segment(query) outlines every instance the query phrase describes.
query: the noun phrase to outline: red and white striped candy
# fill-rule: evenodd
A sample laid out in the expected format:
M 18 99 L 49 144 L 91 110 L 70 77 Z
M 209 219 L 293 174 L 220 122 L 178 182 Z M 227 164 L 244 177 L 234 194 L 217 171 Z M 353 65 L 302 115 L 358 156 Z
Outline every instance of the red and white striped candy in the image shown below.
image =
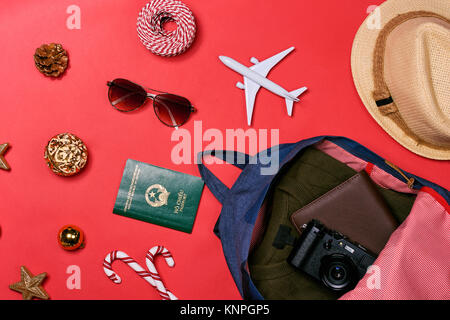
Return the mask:
M 112 263 L 116 260 L 120 260 L 125 263 L 136 272 L 139 276 L 145 280 L 157 290 L 163 300 L 177 300 L 178 298 L 165 288 L 157 271 L 156 272 L 156 268 L 150 272 L 141 267 L 136 261 L 124 252 L 115 250 L 110 253 L 105 257 L 103 265 L 105 274 L 107 275 L 110 280 L 117 284 L 121 283 L 121 278 L 113 271 L 112 267 Z M 172 257 L 169 252 L 171 263 L 167 262 L 170 267 L 174 267 L 174 262 Z M 168 252 L 163 246 L 162 248 Z
M 163 299 L 170 295 L 164 285 L 154 264 L 155 257 L 158 255 L 162 255 L 165 259 L 166 262 L 169 267 L 173 267 L 175 263 L 173 258 L 171 254 L 167 249 L 162 246 L 155 246 L 149 250 L 146 256 L 146 264 L 149 271 L 155 283 L 156 287 L 155 287 L 158 292 Z
M 188 7 L 180 1 L 174 0 L 153 0 L 144 6 L 139 14 L 137 21 L 137 32 L 140 39 L 146 48 L 155 54 L 163 56 L 174 56 L 182 53 L 189 48 L 194 40 L 196 32 L 196 26 L 194 16 Z M 172 31 L 166 31 L 163 26 L 165 21 L 174 21 L 177 25 L 177 29 Z

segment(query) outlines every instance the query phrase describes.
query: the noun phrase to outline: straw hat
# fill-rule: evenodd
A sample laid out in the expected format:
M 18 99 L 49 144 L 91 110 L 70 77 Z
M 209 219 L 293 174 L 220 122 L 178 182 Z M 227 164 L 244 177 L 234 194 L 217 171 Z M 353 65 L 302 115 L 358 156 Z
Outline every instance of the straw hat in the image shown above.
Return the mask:
M 356 88 L 366 108 L 382 128 L 398 142 L 411 151 L 427 158 L 446 160 L 450 160 L 450 0 L 388 0 L 371 13 L 359 29 L 354 40 L 351 59 L 352 72 Z

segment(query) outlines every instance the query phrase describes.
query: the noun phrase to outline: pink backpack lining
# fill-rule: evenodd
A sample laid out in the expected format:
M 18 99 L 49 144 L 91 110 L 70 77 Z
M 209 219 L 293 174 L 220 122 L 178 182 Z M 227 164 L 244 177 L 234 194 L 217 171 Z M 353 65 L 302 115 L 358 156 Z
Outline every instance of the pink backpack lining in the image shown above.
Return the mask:
M 450 239 L 449 235 L 450 221 L 448 206 L 443 206 L 431 193 L 421 190 L 418 194 L 410 214 L 407 218 L 391 236 L 387 244 L 373 265 L 379 268 L 367 273 L 354 289 L 340 299 L 375 299 L 379 300 L 402 299 L 414 300 L 419 299 L 450 299 L 450 273 L 449 262 L 450 254 L 449 250 Z
M 316 145 L 316 148 L 329 155 L 339 161 L 346 164 L 357 172 L 364 170 L 368 173 L 373 181 L 381 187 L 404 193 L 416 193 L 419 191 L 410 189 L 405 181 L 400 180 L 374 165 L 363 160 L 355 156 L 333 143 L 325 139 L 324 141 Z

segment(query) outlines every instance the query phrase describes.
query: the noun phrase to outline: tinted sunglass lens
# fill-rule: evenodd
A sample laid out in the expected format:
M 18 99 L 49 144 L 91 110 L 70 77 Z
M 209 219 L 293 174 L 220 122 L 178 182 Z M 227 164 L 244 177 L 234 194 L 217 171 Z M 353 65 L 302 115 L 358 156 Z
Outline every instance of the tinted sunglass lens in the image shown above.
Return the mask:
M 128 112 L 136 109 L 143 105 L 147 97 L 147 93 L 142 87 L 127 80 L 123 79 L 115 79 L 109 84 L 109 88 L 108 95 L 110 102 L 114 107 L 120 111 Z
M 158 117 L 161 121 L 167 125 L 172 127 L 179 126 L 185 123 L 188 119 L 191 112 L 192 107 L 190 102 L 185 98 L 176 95 L 170 94 L 160 94 L 155 97 L 154 101 L 154 105 L 155 111 Z

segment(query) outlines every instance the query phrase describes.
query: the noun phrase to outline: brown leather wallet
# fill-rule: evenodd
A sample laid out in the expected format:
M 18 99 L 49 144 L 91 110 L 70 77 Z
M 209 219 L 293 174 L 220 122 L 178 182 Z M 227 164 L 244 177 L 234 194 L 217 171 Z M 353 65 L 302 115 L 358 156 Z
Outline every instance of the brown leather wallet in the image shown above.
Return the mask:
M 355 241 L 374 253 L 379 254 L 387 242 L 390 236 L 397 227 L 397 223 L 389 210 L 382 197 L 367 174 L 363 170 L 347 180 L 322 196 L 295 212 L 291 216 L 291 220 L 300 234 L 302 230 L 302 226 L 314 219 L 318 220 L 328 228 L 339 232 L 350 238 L 350 240 Z

